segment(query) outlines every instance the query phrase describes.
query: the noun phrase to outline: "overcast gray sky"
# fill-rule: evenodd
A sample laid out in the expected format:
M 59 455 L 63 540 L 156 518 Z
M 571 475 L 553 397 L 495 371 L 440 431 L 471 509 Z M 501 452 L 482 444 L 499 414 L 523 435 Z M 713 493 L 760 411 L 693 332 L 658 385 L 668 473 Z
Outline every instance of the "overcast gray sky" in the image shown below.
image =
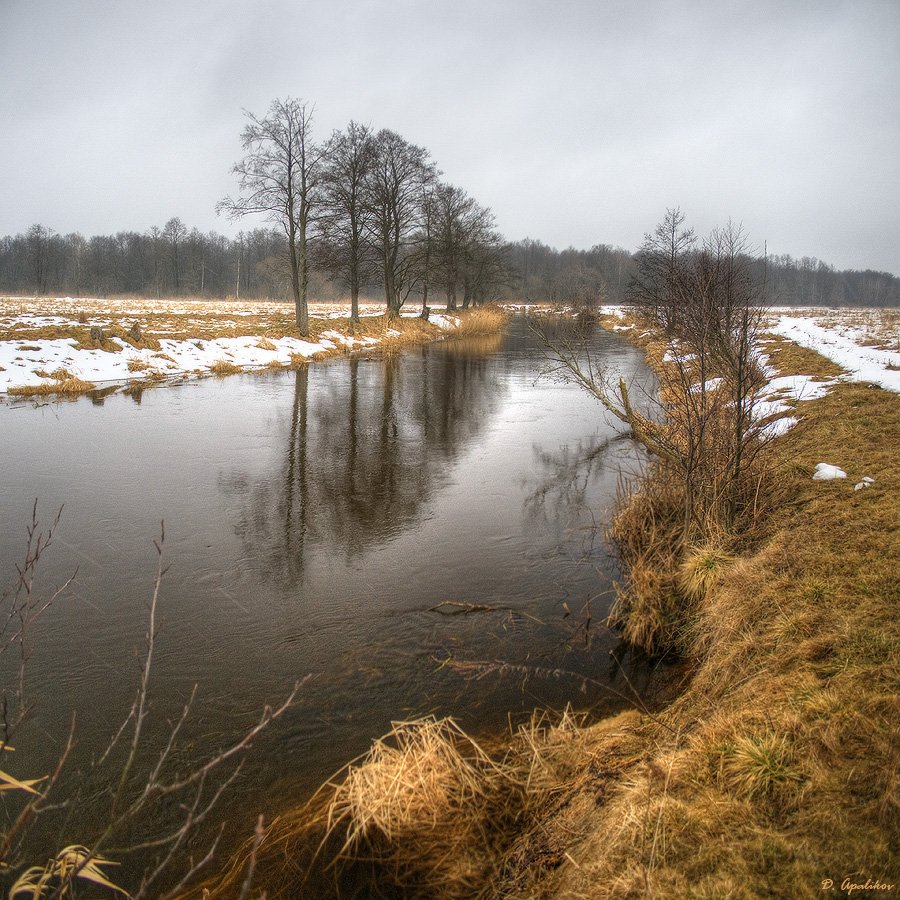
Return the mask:
M 700 233 L 732 217 L 771 252 L 816 256 L 837 266 L 900 271 L 900 0 L 657 2 L 605 0 L 321 0 L 0 0 L 0 234 L 16 233 L 38 221 L 60 232 L 104 233 L 146 229 L 179 215 L 188 225 L 235 234 L 237 227 L 214 214 L 215 201 L 236 189 L 229 168 L 239 156 L 243 109 L 263 114 L 273 97 L 297 96 L 316 104 L 316 133 L 323 138 L 352 119 L 396 130 L 430 150 L 446 177 L 492 208 L 503 233 L 512 240 L 529 236 L 560 247 L 609 243 L 633 249 L 670 206 L 680 205 Z

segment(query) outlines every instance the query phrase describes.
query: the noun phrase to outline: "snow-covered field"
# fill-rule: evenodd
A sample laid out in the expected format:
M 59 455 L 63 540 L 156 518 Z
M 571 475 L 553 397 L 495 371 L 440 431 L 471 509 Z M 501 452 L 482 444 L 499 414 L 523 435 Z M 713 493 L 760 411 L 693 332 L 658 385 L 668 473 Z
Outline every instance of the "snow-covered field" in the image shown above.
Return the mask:
M 900 392 L 900 321 L 893 311 L 886 311 L 879 317 L 861 318 L 859 311 L 836 310 L 820 315 L 777 314 L 770 330 L 828 358 L 846 370 L 846 380 L 875 383 L 888 390 Z
M 207 374 L 225 366 L 249 370 L 289 365 L 294 357 L 325 356 L 343 350 L 372 348 L 401 333 L 389 329 L 379 336 L 354 336 L 331 328 L 319 329 L 316 339 L 306 340 L 278 333 L 292 328 L 293 307 L 289 304 L 265 302 L 111 300 L 59 298 L 0 298 L 0 394 L 16 388 L 50 387 L 69 376 L 94 385 Z M 343 304 L 310 304 L 311 319 L 330 320 L 348 316 L 348 307 Z M 109 332 L 112 327 L 127 330 L 137 323 L 144 339 L 152 338 L 153 348 L 137 346 Z M 104 329 L 103 347 L 85 345 L 85 337 L 66 336 L 66 332 L 86 333 L 90 328 Z M 460 325 L 457 317 L 432 313 L 430 322 L 446 332 Z M 361 303 L 362 316 L 381 316 L 383 306 Z M 417 309 L 404 315 L 417 316 Z
M 872 383 L 891 391 L 900 392 L 900 309 L 826 309 L 805 307 L 772 309 L 763 329 L 814 351 L 831 360 L 844 370 L 842 374 L 826 379 L 809 374 L 779 375 L 767 350 L 768 339 L 763 338 L 756 354 L 769 381 L 754 402 L 754 415 L 761 420 L 771 418 L 767 431 L 773 435 L 782 434 L 795 424 L 797 419 L 789 415 L 799 402 L 824 396 L 840 380 Z M 622 306 L 608 305 L 601 308 L 602 313 L 615 319 L 622 319 L 628 311 Z M 676 341 L 671 344 L 662 361 L 685 360 Z M 634 329 L 635 324 L 613 324 L 611 330 L 625 332 Z M 714 380 L 707 383 L 707 388 L 716 387 Z
M 292 358 L 329 355 L 341 350 L 374 348 L 384 339 L 380 336 L 352 336 L 332 328 L 319 329 L 315 340 L 304 340 L 282 334 L 291 328 L 293 309 L 290 304 L 251 300 L 246 302 L 181 300 L 61 298 L 0 298 L 0 394 L 17 387 L 29 388 L 55 384 L 61 370 L 83 381 L 100 384 L 207 374 L 223 364 L 249 370 L 289 365 Z M 871 382 L 900 393 L 900 310 L 827 310 L 806 308 L 773 310 L 767 329 L 829 358 L 845 370 L 842 379 Z M 818 397 L 829 385 L 804 376 L 780 377 L 772 370 L 773 379 L 765 392 L 763 408 L 772 413 L 788 410 L 792 401 Z M 111 327 L 127 328 L 139 322 L 144 334 L 152 337 L 159 348 L 138 347 L 108 332 Z M 75 338 L 58 334 L 67 330 L 93 327 L 107 330 L 103 348 L 87 347 Z M 320 320 L 337 319 L 348 315 L 346 303 L 310 303 L 310 315 Z M 446 331 L 459 325 L 457 318 L 433 313 L 429 321 Z M 361 303 L 362 316 L 379 316 L 384 308 L 378 303 Z M 602 313 L 620 318 L 624 311 L 620 306 L 603 306 Z M 549 308 L 537 303 L 516 309 L 523 312 L 540 313 Z M 628 330 L 632 325 L 617 325 L 616 330 Z M 384 337 L 397 337 L 397 332 L 386 331 Z

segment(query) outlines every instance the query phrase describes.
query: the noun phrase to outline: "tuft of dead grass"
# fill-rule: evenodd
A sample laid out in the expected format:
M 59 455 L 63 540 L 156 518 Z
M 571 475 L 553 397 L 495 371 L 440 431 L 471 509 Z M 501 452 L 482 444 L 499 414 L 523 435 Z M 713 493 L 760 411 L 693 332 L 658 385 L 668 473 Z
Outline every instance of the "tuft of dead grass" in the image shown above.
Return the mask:
M 769 800 L 785 789 L 792 788 L 805 781 L 805 777 L 796 767 L 791 742 L 787 735 L 766 730 L 761 733 L 740 733 L 722 747 L 720 761 L 720 777 L 726 792 L 732 793 L 739 798 Z
M 734 556 L 715 544 L 709 545 L 692 547 L 687 550 L 681 563 L 679 573 L 679 586 L 683 595 L 693 601 L 702 600 L 719 579 L 724 569 L 734 563 Z
M 81 379 L 73 375 L 64 369 L 59 369 L 47 377 L 54 378 L 53 382 L 47 382 L 37 385 L 11 386 L 7 390 L 8 395 L 25 397 L 34 396 L 44 396 L 54 394 L 74 395 L 91 391 L 96 389 L 96 384 Z
M 223 359 L 219 359 L 212 364 L 209 368 L 210 372 L 219 377 L 224 377 L 229 375 L 242 373 L 244 371 L 242 367 L 228 360 Z
M 471 807 L 489 794 L 491 782 L 503 774 L 472 738 L 450 719 L 428 718 L 411 722 L 396 723 L 389 734 L 377 740 L 360 764 L 350 767 L 342 783 L 336 788 L 328 810 L 328 831 L 340 828 L 346 835 L 343 848 L 346 852 L 361 843 L 371 844 L 384 841 L 391 845 L 399 845 L 419 832 L 436 830 L 440 825 L 463 815 L 471 819 Z

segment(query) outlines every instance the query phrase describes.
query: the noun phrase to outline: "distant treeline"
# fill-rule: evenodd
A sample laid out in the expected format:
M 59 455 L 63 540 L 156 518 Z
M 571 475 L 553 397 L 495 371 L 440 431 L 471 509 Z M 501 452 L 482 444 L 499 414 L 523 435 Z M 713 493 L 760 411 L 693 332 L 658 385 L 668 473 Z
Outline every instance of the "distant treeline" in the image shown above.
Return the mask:
M 513 274 L 511 296 L 528 300 L 588 304 L 598 295 L 612 303 L 629 302 L 629 289 L 635 273 L 636 255 L 624 249 L 600 244 L 588 250 L 567 249 L 561 251 L 536 241 L 527 239 L 505 246 Z M 788 255 L 770 255 L 765 259 L 753 259 L 751 265 L 755 281 L 766 288 L 762 294 L 772 305 L 849 306 L 882 307 L 900 305 L 900 279 L 889 273 L 872 271 L 839 270 L 813 257 L 792 258 Z
M 291 295 L 283 231 L 264 227 L 240 233 L 233 240 L 215 232 L 203 233 L 175 218 L 146 232 L 123 231 L 113 235 L 58 234 L 43 225 L 34 225 L 24 233 L 0 238 L 0 293 L 18 295 L 110 296 L 128 294 L 150 297 L 195 296 L 213 298 L 270 298 L 288 301 Z M 533 239 L 504 243 L 499 249 L 505 266 L 492 283 L 490 299 L 592 305 L 598 302 L 626 303 L 635 263 L 634 255 L 622 248 L 599 244 L 588 250 L 558 250 Z M 815 258 L 773 255 L 753 261 L 757 279 L 766 281 L 768 302 L 777 305 L 858 306 L 877 307 L 900 306 L 900 280 L 891 273 L 837 269 Z M 314 251 L 310 282 L 310 298 L 332 301 L 347 296 L 346 286 L 329 277 L 327 265 L 317 265 Z M 364 287 L 363 293 L 377 299 L 382 286 L 375 280 Z

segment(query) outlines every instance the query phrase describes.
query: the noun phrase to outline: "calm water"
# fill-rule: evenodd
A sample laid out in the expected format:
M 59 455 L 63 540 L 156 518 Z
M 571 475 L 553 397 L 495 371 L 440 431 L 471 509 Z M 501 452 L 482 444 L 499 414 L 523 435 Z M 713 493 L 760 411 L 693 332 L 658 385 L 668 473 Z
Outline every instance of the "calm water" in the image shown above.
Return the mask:
M 198 706 L 185 731 L 186 755 L 199 755 L 255 718 L 263 702 L 282 699 L 296 680 L 311 673 L 297 704 L 256 748 L 235 794 L 239 808 L 270 812 L 303 794 L 389 729 L 391 720 L 429 713 L 452 714 L 473 731 L 488 731 L 537 706 L 602 708 L 628 687 L 608 653 L 618 641 L 597 625 L 608 609 L 614 565 L 596 529 L 610 508 L 620 471 L 634 466 L 635 448 L 605 420 L 597 403 L 572 386 L 538 376 L 546 362 L 539 344 L 520 320 L 502 337 L 429 346 L 386 359 L 353 359 L 313 365 L 303 371 L 240 376 L 52 405 L 0 404 L 0 575 L 12 581 L 35 497 L 44 522 L 65 505 L 56 539 L 40 567 L 38 587 L 48 593 L 77 569 L 76 579 L 34 635 L 29 681 L 35 716 L 21 740 L 38 770 L 56 758 L 73 710 L 77 711 L 76 768 L 102 748 L 130 706 L 139 675 L 160 521 L 165 520 L 166 573 L 159 605 L 160 626 L 152 686 L 153 724 L 162 728 L 198 684 Z M 501 660 L 541 669 L 564 668 L 602 681 L 584 691 L 575 679 L 492 675 L 473 682 L 441 662 Z M 597 333 L 595 351 L 629 377 L 646 378 L 639 352 L 611 334 Z M 447 616 L 431 609 L 443 601 L 488 605 L 497 611 Z

